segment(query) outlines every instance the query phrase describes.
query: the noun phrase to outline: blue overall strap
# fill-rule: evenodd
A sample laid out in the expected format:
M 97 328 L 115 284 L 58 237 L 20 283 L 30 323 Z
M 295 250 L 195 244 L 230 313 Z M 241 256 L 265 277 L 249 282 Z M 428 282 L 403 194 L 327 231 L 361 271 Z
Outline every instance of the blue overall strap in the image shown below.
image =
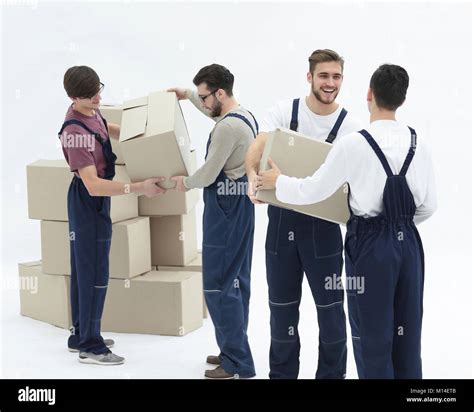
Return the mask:
M 408 168 L 414 156 L 417 142 L 417 136 L 415 130 L 410 127 L 408 127 L 411 133 L 411 141 L 410 148 L 399 175 L 404 176 L 405 176 Z
M 381 162 L 386 173 L 388 177 L 394 176 L 387 160 L 382 151 L 371 135 L 364 129 L 358 132 L 362 134 L 370 145 Z
M 74 119 L 70 119 L 72 120 L 65 121 L 62 126 L 60 132 L 59 130 L 58 136 L 60 139 L 63 132 L 66 127 L 72 124 L 77 125 L 84 129 L 92 135 L 94 135 L 97 140 L 101 143 L 103 143 L 104 141 L 105 140 L 101 137 L 99 133 L 93 131 L 81 121 Z
M 103 122 L 105 126 L 105 128 L 107 132 L 108 133 L 109 133 L 108 124 L 105 118 L 101 115 L 100 110 L 98 113 Z
M 257 127 L 257 133 L 254 130 L 249 120 L 245 117 L 239 114 L 235 113 L 230 113 L 225 116 L 224 117 L 222 120 L 228 117 L 233 117 L 238 118 L 245 122 L 250 128 L 251 129 L 254 136 L 255 139 L 258 132 L 258 124 Z M 252 116 L 253 118 L 253 115 Z
M 256 134 L 260 133 L 259 132 L 259 126 L 257 121 L 253 114 L 249 111 L 248 110 L 246 111 L 250 114 L 254 121 L 256 126 Z
M 347 114 L 347 110 L 343 108 L 342 109 L 335 123 L 326 140 L 326 142 L 331 143 L 336 139 L 338 132 L 343 121 Z
M 297 131 L 298 125 L 298 113 L 299 103 L 300 99 L 298 98 L 293 100 L 292 112 L 290 124 L 290 129 L 294 131 Z

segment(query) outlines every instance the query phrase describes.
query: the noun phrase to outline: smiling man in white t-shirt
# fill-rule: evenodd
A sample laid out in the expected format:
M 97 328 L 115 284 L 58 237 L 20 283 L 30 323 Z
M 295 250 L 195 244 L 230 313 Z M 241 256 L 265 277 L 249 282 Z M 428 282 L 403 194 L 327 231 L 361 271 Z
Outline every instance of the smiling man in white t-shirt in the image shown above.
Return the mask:
M 266 263 L 271 321 L 270 378 L 294 379 L 298 377 L 300 342 L 298 333 L 299 307 L 301 297 L 303 273 L 306 274 L 317 310 L 319 327 L 319 357 L 316 378 L 340 379 L 345 377 L 347 352 L 346 345 L 346 321 L 343 307 L 344 293 L 339 284 L 327 289 L 327 278 L 340 277 L 343 264 L 341 231 L 339 225 L 293 211 L 268 205 L 268 223 L 266 243 Z M 335 101 L 342 84 L 344 60 L 338 53 L 328 49 L 314 51 L 309 58 L 308 82 L 311 86 L 309 96 L 281 102 L 269 110 L 261 125 L 261 131 L 247 153 L 246 165 L 249 182 L 249 197 L 256 204 L 260 203 L 255 197 L 255 180 L 268 133 L 279 127 L 292 129 L 320 141 L 337 142 L 338 136 L 360 130 L 362 125 Z

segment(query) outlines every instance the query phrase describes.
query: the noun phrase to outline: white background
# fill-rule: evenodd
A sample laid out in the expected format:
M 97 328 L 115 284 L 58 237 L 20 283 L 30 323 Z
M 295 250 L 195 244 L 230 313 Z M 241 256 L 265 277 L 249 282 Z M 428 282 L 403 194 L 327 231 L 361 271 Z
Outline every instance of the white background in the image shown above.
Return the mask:
M 17 263 L 40 259 L 40 223 L 27 219 L 26 165 L 40 158 L 61 158 L 57 135 L 69 103 L 62 86 L 63 73 L 71 65 L 91 65 L 105 83 L 104 102 L 114 103 L 173 86 L 192 87 L 192 78 L 202 66 L 215 62 L 227 66 L 235 75 L 235 93 L 239 102 L 261 119 L 266 109 L 278 100 L 297 97 L 309 93 L 306 81 L 307 58 L 316 48 L 332 48 L 346 58 L 344 83 L 338 101 L 364 122 L 368 121 L 365 97 L 370 76 L 379 64 L 390 62 L 404 66 L 411 77 L 407 100 L 397 117 L 416 129 L 420 138 L 431 142 L 440 207 L 435 216 L 419 227 L 426 253 L 426 271 L 422 354 L 425 378 L 453 378 L 472 377 L 472 182 L 472 11 L 470 3 L 260 3 L 235 1 L 226 3 L 136 3 L 131 1 L 75 4 L 22 1 L 8 1 L 1 9 L 1 55 L 2 103 L 1 117 L 2 273 L 1 371 L 3 377 L 143 377 L 200 378 L 205 368 L 205 355 L 217 353 L 211 320 L 205 320 L 203 328 L 184 337 L 108 334 L 117 340 L 116 352 L 128 358 L 125 365 L 113 368 L 92 367 L 78 363 L 76 357 L 64 350 L 68 332 L 19 315 L 19 294 L 14 284 L 17 274 Z M 257 209 L 249 335 L 259 378 L 268 376 L 269 316 L 264 258 L 264 243 L 267 220 L 265 206 Z M 300 332 L 302 344 L 300 378 L 313 378 L 317 362 L 317 324 L 314 304 L 305 280 L 301 309 Z M 213 123 L 185 101 L 182 105 L 192 141 L 197 150 L 199 164 L 203 161 L 206 140 Z M 357 378 L 349 339 L 348 378 Z M 200 221 L 202 205 L 197 206 L 199 243 L 202 238 Z

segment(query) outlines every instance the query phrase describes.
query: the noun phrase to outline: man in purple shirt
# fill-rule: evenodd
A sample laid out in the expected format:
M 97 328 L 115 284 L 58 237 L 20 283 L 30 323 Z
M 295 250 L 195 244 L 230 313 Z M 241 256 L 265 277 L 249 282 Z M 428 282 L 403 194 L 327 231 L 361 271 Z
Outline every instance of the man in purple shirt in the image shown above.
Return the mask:
M 75 66 L 68 69 L 64 76 L 64 88 L 72 101 L 59 134 L 64 155 L 74 176 L 68 191 L 68 216 L 69 220 L 71 267 L 71 307 L 73 324 L 67 346 L 71 352 L 79 352 L 79 361 L 83 363 L 105 365 L 118 365 L 124 363 L 124 358 L 114 354 L 108 349 L 115 344 L 111 339 L 103 339 L 100 332 L 100 326 L 109 277 L 109 257 L 112 228 L 110 216 L 110 196 L 132 193 L 152 197 L 165 192 L 158 184 L 165 178 L 157 177 L 130 184 L 112 180 L 115 174 L 115 164 L 116 157 L 112 151 L 110 137 L 118 139 L 120 132 L 120 125 L 107 123 L 101 115 L 99 109 L 103 87 L 96 72 L 88 66 Z

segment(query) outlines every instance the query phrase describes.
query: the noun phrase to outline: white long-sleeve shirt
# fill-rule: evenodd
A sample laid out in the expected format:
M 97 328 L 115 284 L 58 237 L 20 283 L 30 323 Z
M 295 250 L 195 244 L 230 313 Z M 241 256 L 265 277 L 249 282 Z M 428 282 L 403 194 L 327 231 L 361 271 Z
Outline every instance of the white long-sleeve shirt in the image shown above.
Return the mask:
M 311 176 L 301 179 L 280 175 L 276 182 L 276 196 L 278 200 L 287 203 L 300 205 L 317 203 L 329 197 L 344 183 L 348 182 L 350 186 L 349 203 L 354 214 L 366 217 L 372 217 L 381 213 L 383 208 L 382 198 L 387 176 L 382 164 L 369 144 L 360 133 L 350 133 L 337 139 L 324 164 Z M 434 173 L 430 150 L 423 137 L 417 135 L 417 145 L 415 153 L 406 175 L 408 185 L 413 195 L 416 207 L 414 220 L 416 224 L 425 220 L 433 214 L 437 206 Z M 367 129 L 379 146 L 384 154 L 393 173 L 398 174 L 407 156 L 411 140 L 411 133 L 407 126 L 392 120 L 379 120 L 371 123 Z

